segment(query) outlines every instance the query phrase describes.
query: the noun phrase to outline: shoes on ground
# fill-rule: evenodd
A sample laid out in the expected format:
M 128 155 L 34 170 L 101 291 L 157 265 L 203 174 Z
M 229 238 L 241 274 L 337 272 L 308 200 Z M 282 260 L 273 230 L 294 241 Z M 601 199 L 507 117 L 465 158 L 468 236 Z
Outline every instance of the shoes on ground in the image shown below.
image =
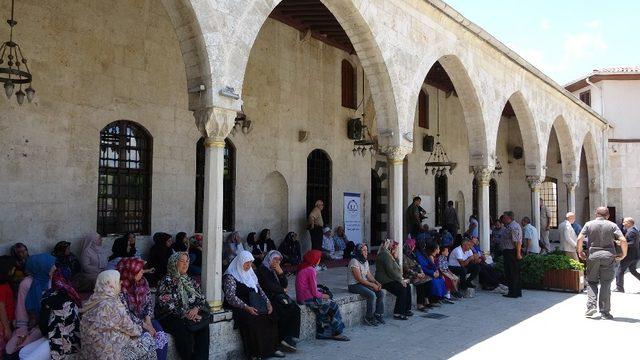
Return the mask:
M 449 304 L 453 304 L 455 303 L 451 300 L 445 298 L 441 301 L 444 303 Z
M 380 314 L 375 314 L 375 320 L 376 320 L 378 324 L 382 324 L 382 325 L 386 324 L 385 320 L 384 320 L 382 315 Z
M 284 358 L 285 356 L 285 354 L 279 350 L 275 351 L 272 355 L 272 357 L 280 358 Z
M 282 348 L 286 351 L 293 352 L 297 351 L 296 344 L 291 340 L 282 340 L 280 344 Z
M 598 311 L 594 308 L 590 308 L 592 309 L 588 309 L 585 313 L 585 317 L 589 318 L 593 318 L 593 317 L 597 312 Z
M 615 292 L 623 293 L 626 292 L 623 290 L 625 289 L 617 288 L 612 291 Z
M 615 318 L 608 312 L 601 312 L 601 318 L 607 320 L 612 320 Z
M 399 320 L 408 320 L 408 317 L 404 315 L 398 314 L 394 314 L 393 317 L 394 319 Z
M 368 318 L 369 317 L 365 317 L 363 321 L 365 325 L 370 326 L 378 326 L 378 323 L 374 317 Z
M 404 314 L 408 317 L 410 317 L 414 315 L 414 313 L 410 310 L 409 310 Z

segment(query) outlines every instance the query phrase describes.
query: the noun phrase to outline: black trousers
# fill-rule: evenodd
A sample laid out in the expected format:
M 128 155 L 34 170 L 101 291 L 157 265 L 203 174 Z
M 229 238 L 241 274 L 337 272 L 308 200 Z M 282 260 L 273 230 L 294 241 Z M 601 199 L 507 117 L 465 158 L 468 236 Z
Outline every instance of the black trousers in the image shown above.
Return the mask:
M 309 230 L 311 241 L 311 246 L 313 250 L 322 250 L 322 239 L 323 241 L 322 227 L 318 226 L 314 226 L 311 230 L 310 228 Z
M 476 264 L 469 264 L 465 267 L 459 266 L 449 266 L 449 269 L 460 278 L 460 289 L 464 290 L 465 289 L 472 286 L 472 281 L 478 276 L 479 272 L 479 266 Z M 467 279 L 467 274 L 469 276 Z
M 628 268 L 631 274 L 639 280 L 640 280 L 640 275 L 637 270 L 638 256 L 638 248 L 634 245 L 630 245 L 628 249 L 627 255 L 620 263 L 618 268 L 616 272 L 616 288 L 619 290 L 624 291 L 624 274 Z
M 403 315 L 407 313 L 411 308 L 411 290 L 410 286 L 404 287 L 399 281 L 393 281 L 382 285 L 383 289 L 388 291 L 395 296 L 396 296 L 396 300 L 394 308 L 394 314 L 398 314 Z
M 209 358 L 209 325 L 197 332 L 191 332 L 187 329 L 186 325 L 182 319 L 175 316 L 169 316 L 159 321 L 165 331 L 174 337 L 177 351 L 182 360 L 204 360 Z
M 521 285 L 520 272 L 520 262 L 517 258 L 515 249 L 509 249 L 507 250 L 503 250 L 504 268 L 505 275 L 505 279 L 509 288 L 508 295 L 522 297 Z
M 424 282 L 426 283 L 418 284 L 413 284 L 416 288 L 417 300 L 417 304 L 420 305 L 424 305 L 427 295 L 429 282 Z

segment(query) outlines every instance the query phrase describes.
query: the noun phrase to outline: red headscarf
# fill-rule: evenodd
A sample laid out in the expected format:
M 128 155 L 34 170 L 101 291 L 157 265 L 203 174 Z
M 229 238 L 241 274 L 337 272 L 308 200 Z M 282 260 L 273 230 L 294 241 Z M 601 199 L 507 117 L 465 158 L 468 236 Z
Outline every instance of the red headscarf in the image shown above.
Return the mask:
M 298 271 L 300 271 L 308 267 L 315 267 L 319 262 L 321 258 L 322 254 L 322 252 L 318 250 L 311 250 L 304 254 L 302 263 L 298 266 Z
M 142 312 L 142 308 L 146 303 L 149 292 L 149 287 L 145 278 L 143 277 L 138 281 L 135 280 L 136 275 L 144 268 L 145 261 L 138 258 L 133 257 L 129 258 L 122 258 L 117 265 L 117 269 L 120 274 L 121 290 L 127 297 L 129 303 L 138 314 Z
M 80 296 L 78 294 L 71 284 L 65 277 L 61 269 L 57 269 L 53 274 L 51 282 L 53 290 L 62 290 L 66 292 L 69 297 L 76 305 L 80 306 L 81 302 Z

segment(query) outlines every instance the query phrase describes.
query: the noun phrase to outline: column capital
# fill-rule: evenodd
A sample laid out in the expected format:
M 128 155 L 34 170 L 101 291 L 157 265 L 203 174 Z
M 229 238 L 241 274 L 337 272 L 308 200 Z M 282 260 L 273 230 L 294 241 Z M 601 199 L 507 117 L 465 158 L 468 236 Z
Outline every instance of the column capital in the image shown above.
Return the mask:
M 234 110 L 216 107 L 206 107 L 194 111 L 194 114 L 196 125 L 202 136 L 208 139 L 212 139 L 209 145 L 215 146 L 219 143 L 224 143 L 224 139 L 229 135 L 235 124 L 235 120 L 237 116 L 237 112 Z
M 474 176 L 480 186 L 488 186 L 492 177 L 494 168 L 491 166 L 481 165 L 483 166 L 474 166 L 473 168 Z
M 528 184 L 528 185 L 532 191 L 539 191 L 541 184 L 544 180 L 539 176 L 526 176 L 526 180 Z
M 571 192 L 575 191 L 576 188 L 578 184 L 577 181 L 565 181 L 564 183 L 567 189 L 567 191 Z
M 402 163 L 406 155 L 410 153 L 413 150 L 411 146 L 406 146 L 401 145 L 397 146 L 381 146 L 380 149 L 381 153 L 385 154 L 392 164 Z

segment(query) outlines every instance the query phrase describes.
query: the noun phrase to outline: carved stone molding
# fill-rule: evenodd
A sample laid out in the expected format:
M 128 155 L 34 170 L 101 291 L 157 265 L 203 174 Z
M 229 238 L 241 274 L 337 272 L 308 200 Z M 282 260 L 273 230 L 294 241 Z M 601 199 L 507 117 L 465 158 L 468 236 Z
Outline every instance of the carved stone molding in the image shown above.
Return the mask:
M 203 137 L 210 139 L 209 143 L 214 145 L 221 142 L 229 135 L 234 126 L 237 115 L 237 111 L 216 107 L 207 107 L 194 111 L 194 115 L 197 127 Z
M 568 182 L 564 182 L 568 192 L 574 192 L 578 184 L 578 183 L 574 181 L 570 181 Z
M 543 179 L 541 177 L 537 176 L 527 176 L 526 179 L 528 185 L 532 191 L 539 191 L 541 184 Z
M 493 174 L 493 170 L 494 170 L 492 166 L 474 166 L 473 169 L 474 176 L 479 186 L 489 186 L 489 184 Z
M 382 146 L 380 149 L 383 154 L 385 154 L 392 164 L 397 164 L 402 163 L 407 154 L 411 153 L 413 149 L 409 146 Z

